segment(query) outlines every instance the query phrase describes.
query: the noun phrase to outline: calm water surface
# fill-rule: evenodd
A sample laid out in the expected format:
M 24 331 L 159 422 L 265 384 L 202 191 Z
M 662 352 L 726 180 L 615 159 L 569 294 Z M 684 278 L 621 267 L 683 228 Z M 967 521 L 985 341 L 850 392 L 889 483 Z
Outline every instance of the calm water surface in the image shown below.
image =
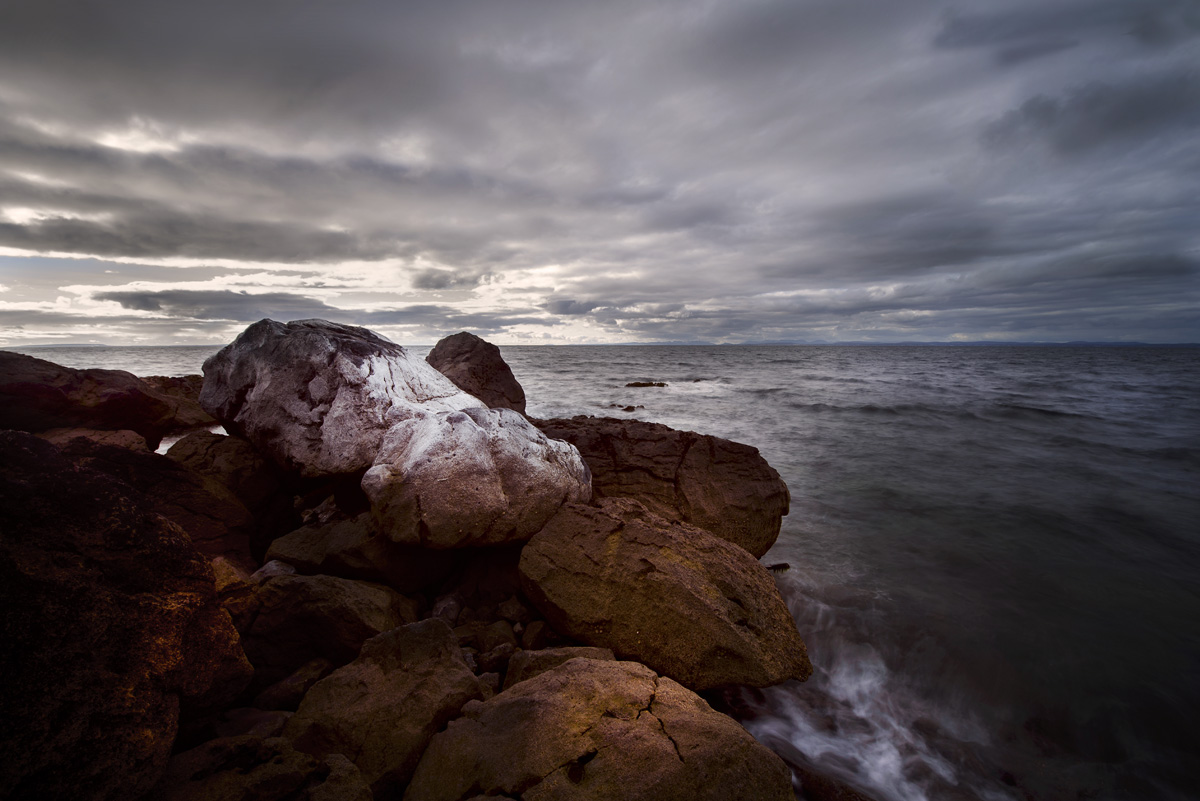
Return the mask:
M 774 347 L 513 347 L 503 352 L 530 398 L 529 414 L 541 417 L 588 414 L 634 417 L 739 440 L 757 446 L 788 483 L 794 500 L 779 542 L 765 560 L 792 564 L 778 579 L 817 667 L 812 679 L 745 695 L 753 734 L 785 753 L 802 752 L 822 770 L 849 780 L 878 799 L 1193 799 L 1200 793 L 1200 348 L 778 346 Z M 76 367 L 111 366 L 145 375 L 194 373 L 213 348 L 22 349 Z M 666 381 L 667 388 L 625 388 L 636 380 Z

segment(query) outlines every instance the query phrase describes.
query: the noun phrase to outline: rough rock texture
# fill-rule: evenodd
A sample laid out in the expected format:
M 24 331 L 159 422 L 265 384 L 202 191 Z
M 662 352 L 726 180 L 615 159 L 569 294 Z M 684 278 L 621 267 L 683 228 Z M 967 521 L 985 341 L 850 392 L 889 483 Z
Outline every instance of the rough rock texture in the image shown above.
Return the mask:
M 140 499 L 143 504 L 179 525 L 189 536 L 200 552 L 210 557 L 222 556 L 252 571 L 256 560 L 251 557 L 250 540 L 254 521 L 246 507 L 218 482 L 187 469 L 165 456 L 96 443 L 85 439 L 74 439 L 63 446 L 63 453 L 76 462 L 112 475 L 140 492 Z
M 28 434 L 0 431 L 0 699 L 0 797 L 15 799 L 134 799 L 151 787 L 166 764 L 181 714 L 206 713 L 229 702 L 246 684 L 251 674 L 230 619 L 216 600 L 211 569 L 180 528 L 139 503 L 138 493 L 110 475 L 72 464 L 48 443 Z
M 445 621 L 430 619 L 389 631 L 365 642 L 359 658 L 312 686 L 284 732 L 298 749 L 319 756 L 331 753 L 349 754 L 378 798 L 396 797 L 408 782 L 431 737 L 460 712 L 466 701 L 483 698 L 483 689 L 463 659 L 457 642 Z
M 631 499 L 605 499 L 599 508 L 575 504 L 565 507 L 523 548 L 520 567 L 525 593 L 556 630 L 587 644 L 610 648 L 620 657 L 635 659 L 690 688 L 700 690 L 731 685 L 768 686 L 790 679 L 806 679 L 812 672 L 804 644 L 768 570 L 744 550 L 692 526 L 659 518 Z
M 142 436 L 153 449 L 165 434 L 183 427 L 175 419 L 181 403 L 176 399 L 160 394 L 131 374 L 123 371 L 95 369 L 77 370 L 25 355 L 0 350 L 0 428 L 36 432 L 57 428 L 78 427 L 106 430 L 132 430 Z
M 504 685 L 506 689 L 521 681 L 532 678 L 569 660 L 578 657 L 591 659 L 613 661 L 615 657 L 609 648 L 583 647 L 566 647 L 518 651 L 510 660 Z
M 309 477 L 359 472 L 371 466 L 380 442 L 390 426 L 419 412 L 435 412 L 482 406 L 480 401 L 455 387 L 448 379 L 403 348 L 367 330 L 319 320 L 282 323 L 264 319 L 248 327 L 235 341 L 205 361 L 201 405 L 232 433 L 248 439 L 256 449 L 290 471 Z
M 669 428 L 658 423 L 580 416 L 576 418 L 533 421 L 547 436 L 574 444 L 591 470 L 595 497 L 630 497 L 640 501 L 651 511 L 665 518 L 686 522 L 709 531 L 761 557 L 778 538 L 782 516 L 789 512 L 790 498 L 786 485 L 754 447 L 727 440 Z
M 198 428 L 206 428 L 216 425 L 217 421 L 202 408 L 199 402 L 199 395 L 202 389 L 203 377 L 197 374 L 183 376 L 151 376 L 141 377 L 141 381 L 160 394 L 174 399 L 177 403 L 175 418 L 178 430 Z
M 371 502 L 372 511 L 388 536 L 397 542 L 439 549 L 522 541 L 533 535 L 565 503 L 590 499 L 590 473 L 573 446 L 546 438 L 520 414 L 507 409 L 476 409 L 415 416 L 396 424 L 385 436 L 374 465 L 364 476 L 361 485 Z
M 489 408 L 507 408 L 524 414 L 526 407 L 526 399 L 523 389 L 502 357 L 498 347 L 468 332 L 462 332 L 440 340 L 426 357 L 428 363 L 448 378 L 459 388 L 484 402 Z
M 247 656 L 255 668 L 254 685 L 262 689 L 284 678 L 312 659 L 322 657 L 339 667 L 353 660 L 367 639 L 416 619 L 416 604 L 388 588 L 379 585 L 328 576 L 281 575 L 267 579 L 256 592 L 257 613 L 244 635 L 243 643 Z
M 149 451 L 146 441 L 140 434 L 130 430 L 109 430 L 72 427 L 68 428 L 58 428 L 37 432 L 38 436 L 57 446 L 62 447 L 77 438 L 83 438 L 99 444 L 118 446 L 144 452 Z
M 715 711 L 693 693 L 640 664 L 575 658 L 485 701 L 467 704 L 462 715 L 431 741 L 404 797 L 406 801 L 460 801 L 479 795 L 503 795 L 525 801 L 612 799 L 643 799 L 647 801 L 726 801 L 730 799 L 793 799 L 789 771 L 780 759 L 759 744 L 733 720 Z
M 289 676 L 270 686 L 255 697 L 252 705 L 262 710 L 277 710 L 296 711 L 305 695 L 312 686 L 332 672 L 333 666 L 327 659 L 317 658 L 304 664 Z
M 256 558 L 262 556 L 270 542 L 300 525 L 300 519 L 293 507 L 293 494 L 283 474 L 254 450 L 250 443 L 238 437 L 221 435 L 206 431 L 196 431 L 182 438 L 169 449 L 167 456 L 195 473 L 219 483 L 243 504 L 255 520 L 249 548 Z
M 214 740 L 173 757 L 166 773 L 147 801 L 373 801 L 370 790 L 353 764 L 344 755 L 336 754 L 321 760 L 297 751 L 284 739 L 279 737 L 263 739 L 252 734 Z
M 435 551 L 396 543 L 381 534 L 370 512 L 352 518 L 304 526 L 274 541 L 266 553 L 266 560 L 279 560 L 292 565 L 301 573 L 334 575 L 349 578 L 383 582 L 401 592 L 414 592 L 444 579 L 455 566 L 453 552 Z

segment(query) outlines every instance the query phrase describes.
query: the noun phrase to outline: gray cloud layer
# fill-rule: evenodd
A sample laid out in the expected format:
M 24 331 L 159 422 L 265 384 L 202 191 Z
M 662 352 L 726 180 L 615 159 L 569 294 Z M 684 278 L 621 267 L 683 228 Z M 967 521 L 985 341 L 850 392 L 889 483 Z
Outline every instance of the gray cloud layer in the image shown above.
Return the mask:
M 537 0 L 324 3 L 13 0 L 0 7 L 0 246 L 12 253 L 90 256 L 95 278 L 54 284 L 29 259 L 0 255 L 0 340 L 30 341 L 102 319 L 111 336 L 128 337 L 176 326 L 215 339 L 258 317 L 322 316 L 429 337 L 465 326 L 503 337 L 618 340 L 933 339 L 937 338 L 1200 340 L 1200 195 L 1200 7 L 1192 0 L 951 0 L 744 0 L 566 3 Z M 151 263 L 175 259 L 193 265 L 185 270 Z

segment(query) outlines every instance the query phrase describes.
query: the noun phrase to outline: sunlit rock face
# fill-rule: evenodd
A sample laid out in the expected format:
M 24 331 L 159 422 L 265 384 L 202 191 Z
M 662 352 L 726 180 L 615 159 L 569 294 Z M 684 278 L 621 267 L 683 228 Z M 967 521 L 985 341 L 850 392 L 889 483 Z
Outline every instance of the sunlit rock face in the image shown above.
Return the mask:
M 248 327 L 235 341 L 205 361 L 201 405 L 231 432 L 242 436 L 280 465 L 306 478 L 358 472 L 371 466 L 383 436 L 392 426 L 421 412 L 453 411 L 485 405 L 405 349 L 366 329 L 318 320 L 307 320 L 284 323 L 265 319 Z
M 590 500 L 590 473 L 574 446 L 546 437 L 519 414 L 507 409 L 475 409 L 410 417 L 394 426 L 387 434 L 374 465 L 364 476 L 362 486 L 382 531 L 395 542 L 438 549 L 500 544 L 523 540 L 532 536 L 566 503 Z

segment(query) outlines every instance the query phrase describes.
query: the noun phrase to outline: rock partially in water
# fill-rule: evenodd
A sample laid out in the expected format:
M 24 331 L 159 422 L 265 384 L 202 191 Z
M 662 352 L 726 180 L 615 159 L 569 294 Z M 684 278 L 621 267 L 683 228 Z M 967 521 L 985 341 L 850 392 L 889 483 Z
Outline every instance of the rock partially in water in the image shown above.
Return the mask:
M 282 323 L 265 319 L 248 327 L 235 341 L 205 361 L 201 405 L 231 432 L 249 440 L 256 449 L 290 471 L 309 477 L 361 472 L 372 465 L 384 433 L 396 423 L 418 414 L 483 406 L 482 402 L 461 390 L 425 362 L 403 348 L 363 328 L 316 320 Z
M 574 504 L 566 506 L 523 548 L 520 565 L 525 593 L 556 630 L 589 645 L 609 648 L 620 657 L 634 659 L 696 691 L 731 685 L 768 686 L 790 679 L 805 680 L 813 671 L 795 624 L 768 571 L 744 550 L 695 527 L 662 519 L 630 499 L 605 499 L 599 508 Z
M 72 463 L 50 444 L 28 434 L 0 431 L 0 588 L 4 642 L 0 655 L 0 797 L 16 799 L 123 799 L 140 797 L 157 781 L 169 756 L 181 716 L 206 714 L 230 702 L 245 686 L 251 674 L 229 617 L 217 601 L 212 570 L 181 529 L 143 504 L 141 494 L 110 474 Z
M 526 399 L 523 389 L 502 357 L 498 347 L 468 332 L 461 332 L 440 340 L 426 357 L 427 362 L 453 382 L 459 388 L 483 401 L 489 408 L 505 408 L 524 413 L 526 409 Z
M 521 415 L 509 409 L 473 409 L 415 416 L 395 424 L 387 433 L 374 464 L 362 479 L 362 488 L 370 499 L 372 510 L 383 531 L 396 542 L 438 549 L 501 544 L 529 539 L 565 503 L 589 500 L 591 494 L 589 470 L 572 445 L 545 437 Z
M 532 421 L 549 437 L 569 442 L 578 449 L 591 470 L 595 497 L 629 497 L 638 500 L 657 515 L 703 528 L 761 558 L 778 537 L 783 516 L 789 512 L 790 494 L 780 476 L 752 446 L 643 421 L 579 416 L 573 418 Z
M 691 691 L 637 663 L 576 658 L 514 686 L 487 701 L 467 703 L 461 716 L 431 740 L 404 797 L 406 801 L 455 801 L 477 795 L 532 799 L 654 799 L 658 801 L 723 801 L 730 798 L 793 801 L 787 766 L 731 719 L 715 711 Z
M 298 749 L 319 756 L 340 752 L 350 756 L 378 798 L 395 798 L 408 782 L 431 738 L 458 714 L 466 702 L 483 697 L 484 691 L 464 660 L 450 628 L 440 619 L 429 619 L 392 630 L 366 641 L 357 659 L 313 685 L 284 731 Z
M 40 432 L 58 428 L 86 428 L 104 430 L 131 430 L 143 437 L 150 448 L 156 448 L 165 434 L 195 426 L 184 412 L 181 420 L 181 400 L 157 392 L 129 372 L 103 369 L 77 370 L 25 355 L 0 350 L 0 429 Z

